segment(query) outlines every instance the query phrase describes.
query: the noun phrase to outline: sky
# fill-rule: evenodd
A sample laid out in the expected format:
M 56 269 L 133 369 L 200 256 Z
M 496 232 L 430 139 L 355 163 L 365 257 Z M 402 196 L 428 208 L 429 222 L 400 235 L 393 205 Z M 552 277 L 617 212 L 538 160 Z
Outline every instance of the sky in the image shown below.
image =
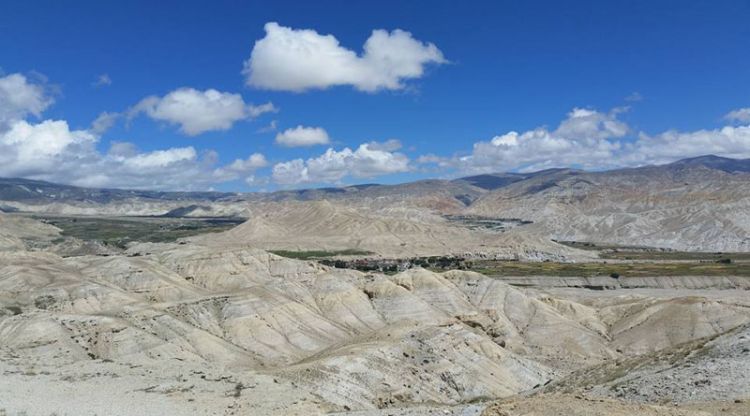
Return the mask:
M 450 178 L 482 173 L 568 167 L 596 170 L 664 163 L 705 154 L 750 159 L 750 1 L 423 1 L 319 1 L 313 2 L 261 1 L 69 1 L 4 0 L 0 5 L 0 177 L 22 177 L 83 186 L 171 190 L 262 191 L 369 183 L 396 183 L 427 178 Z

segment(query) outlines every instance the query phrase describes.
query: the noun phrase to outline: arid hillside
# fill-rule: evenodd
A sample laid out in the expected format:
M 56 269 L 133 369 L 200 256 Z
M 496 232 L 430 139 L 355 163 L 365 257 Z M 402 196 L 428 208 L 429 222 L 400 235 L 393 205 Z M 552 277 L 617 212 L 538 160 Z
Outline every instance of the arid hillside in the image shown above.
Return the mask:
M 430 180 L 397 185 L 369 185 L 254 194 L 187 193 L 147 192 L 77 188 L 32 181 L 4 180 L 0 183 L 0 210 L 60 215 L 163 216 L 170 217 L 240 217 L 249 220 L 232 235 L 266 249 L 363 249 L 385 256 L 402 255 L 468 254 L 508 257 L 507 248 L 519 244 L 536 246 L 539 252 L 565 255 L 565 249 L 553 244 L 551 240 L 642 246 L 688 251 L 750 252 L 750 161 L 705 156 L 664 165 L 600 172 L 554 169 L 535 173 L 483 175 L 452 180 Z M 473 227 L 479 220 L 490 227 Z M 520 227 L 495 226 L 503 223 Z
M 501 216 L 528 219 L 543 228 L 543 233 L 558 240 L 650 246 L 684 250 L 713 251 L 750 251 L 750 218 L 747 214 L 750 203 L 750 162 L 707 157 L 662 166 L 594 173 L 565 170 L 538 176 L 497 189 L 482 196 L 467 209 L 468 213 L 493 217 Z
M 718 362 L 737 371 L 731 384 L 691 382 L 690 394 L 674 397 L 688 406 L 696 400 L 747 398 L 742 381 L 747 373 L 733 363 L 741 356 L 744 326 L 750 323 L 750 306 L 744 288 L 710 288 L 710 282 L 700 291 L 680 288 L 680 279 L 673 278 L 671 289 L 619 289 L 592 295 L 592 290 L 512 286 L 499 278 L 466 271 L 435 272 L 419 268 L 392 275 L 328 268 L 315 262 L 286 259 L 257 249 L 207 240 L 163 244 L 136 244 L 120 255 L 63 257 L 43 251 L 7 250 L 0 254 L 0 391 L 2 410 L 44 415 L 64 411 L 82 415 L 166 412 L 170 414 L 321 414 L 335 412 L 359 414 L 424 414 L 479 413 L 494 400 L 546 389 L 656 403 L 687 379 L 716 379 Z M 692 370 L 664 377 L 662 356 L 688 362 Z M 637 382 L 662 389 L 644 397 L 630 393 Z M 632 378 L 619 382 L 620 368 L 639 368 Z M 75 402 L 67 400 L 72 388 L 77 392 Z M 617 402 L 624 410 L 641 406 Z
M 188 200 L 139 195 L 168 210 L 163 216 L 122 216 L 137 201 L 121 194 L 106 201 L 23 202 L 16 209 L 35 204 L 35 212 L 0 212 L 0 414 L 43 415 L 220 414 L 296 415 L 329 414 L 374 415 L 684 415 L 747 414 L 750 396 L 747 361 L 750 320 L 750 256 L 746 247 L 748 186 L 745 162 L 710 158 L 664 166 L 598 173 L 555 170 L 526 175 L 510 174 L 391 186 L 237 196 L 235 201 L 211 194 L 212 202 L 190 194 Z M 202 218 L 195 213 L 216 212 L 243 212 L 246 219 L 219 217 Z M 393 267 L 356 269 L 357 261 L 390 262 Z M 84 207 L 96 215 L 59 214 Z M 463 200 L 452 192 L 471 190 Z

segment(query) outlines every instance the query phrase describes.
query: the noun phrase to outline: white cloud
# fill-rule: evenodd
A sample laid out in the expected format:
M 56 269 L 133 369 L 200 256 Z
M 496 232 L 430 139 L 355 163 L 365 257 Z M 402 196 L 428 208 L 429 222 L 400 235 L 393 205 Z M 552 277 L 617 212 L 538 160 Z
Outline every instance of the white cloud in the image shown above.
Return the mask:
M 257 117 L 264 113 L 278 111 L 272 103 L 268 103 L 258 106 L 245 103 L 241 95 L 223 92 L 212 89 L 201 91 L 191 88 L 181 88 L 167 94 L 163 97 L 151 96 L 142 100 L 129 111 L 129 117 L 133 117 L 140 113 L 144 113 L 154 120 L 161 121 L 180 126 L 180 132 L 192 136 L 209 131 L 230 129 L 234 123 L 238 121 Z
M 267 177 L 259 177 L 254 175 L 250 175 L 245 178 L 245 182 L 248 186 L 255 187 L 265 186 L 269 184 L 269 178 Z
M 91 84 L 95 87 L 97 87 L 109 86 L 113 83 L 109 75 L 105 73 L 98 76 L 96 80 Z
M 395 139 L 390 139 L 384 142 L 371 141 L 367 143 L 369 150 L 379 150 L 389 152 L 393 152 L 402 148 L 402 144 L 399 140 Z
M 274 181 L 279 184 L 286 185 L 292 185 L 308 183 L 339 183 L 344 177 L 369 178 L 389 174 L 409 171 L 409 159 L 403 154 L 374 149 L 367 143 L 359 146 L 356 151 L 346 148 L 340 151 L 329 148 L 323 155 L 305 160 L 297 159 L 274 165 L 272 175 Z
M 311 89 L 323 89 L 334 86 L 351 85 L 359 90 L 372 92 L 383 89 L 395 90 L 404 88 L 404 80 L 422 78 L 427 64 L 441 64 L 446 62 L 441 51 L 433 43 L 424 43 L 413 38 L 411 33 L 397 29 L 391 32 L 375 29 L 365 43 L 361 55 L 340 45 L 338 40 L 332 35 L 322 35 L 313 30 L 305 29 L 294 29 L 271 22 L 265 25 L 266 36 L 255 43 L 250 57 L 244 64 L 243 72 L 247 85 L 267 89 L 300 92 Z
M 22 120 L 13 123 L 8 130 L 0 134 L 0 176 L 9 177 L 21 176 L 26 177 L 46 172 L 52 172 L 61 168 L 66 169 L 65 164 L 75 164 L 85 160 L 97 137 L 86 131 L 71 131 L 65 121 L 46 120 L 38 124 L 31 124 Z
M 438 165 L 442 167 L 451 167 L 451 159 L 431 153 L 430 154 L 422 155 L 417 158 L 416 161 L 419 164 L 434 164 Z
M 34 125 L 22 120 L 14 122 L 8 130 L 0 133 L 0 177 L 23 177 L 91 187 L 115 187 L 145 189 L 204 190 L 215 184 L 239 179 L 268 164 L 263 155 L 254 154 L 245 160 L 237 160 L 228 165 L 217 167 L 217 155 L 210 151 L 201 155 L 192 147 L 171 148 L 141 153 L 134 144 L 123 142 L 113 142 L 108 152 L 104 153 L 97 150 L 99 136 L 87 130 L 71 130 L 65 121 L 49 119 Z
M 181 147 L 142 152 L 132 143 L 113 141 L 106 153 L 97 149 L 102 134 L 121 116 L 117 113 L 101 113 L 87 130 L 72 130 L 65 120 L 49 120 L 33 123 L 23 119 L 29 116 L 40 117 L 53 100 L 47 96 L 44 86 L 31 83 L 22 75 L 14 74 L 0 79 L 0 177 L 22 177 L 83 186 L 136 188 L 140 189 L 205 190 L 218 183 L 242 179 L 268 164 L 264 156 L 258 153 L 223 166 L 218 164 L 218 155 L 212 151 L 198 152 L 194 147 Z M 172 102 L 185 103 L 180 97 L 158 99 L 151 109 L 158 115 L 170 114 Z M 268 106 L 253 107 L 245 105 L 239 97 L 246 118 L 270 110 Z M 197 99 L 224 101 L 228 96 L 209 90 Z M 203 106 L 204 110 L 219 112 L 209 104 Z M 199 109 L 200 105 L 194 106 L 186 105 L 191 110 Z M 190 131 L 194 126 L 188 123 L 186 129 Z M 201 119 L 199 123 L 207 124 L 206 119 Z M 230 97 L 229 106 L 234 105 Z
M 737 158 L 750 158 L 750 125 L 742 126 L 726 126 L 722 128 L 689 132 L 669 131 L 652 136 L 642 132 L 634 143 L 624 144 L 622 150 L 617 156 L 621 165 L 632 166 L 667 163 L 681 159 L 711 154 L 724 157 Z
M 398 151 L 403 145 L 397 140 L 364 143 L 354 150 L 347 148 L 338 151 L 331 148 L 317 157 L 291 160 L 273 165 L 271 178 L 256 175 L 257 171 L 270 165 L 264 155 L 255 153 L 222 165 L 215 151 L 198 151 L 191 146 L 162 149 L 145 152 L 128 142 L 112 142 L 107 152 L 99 151 L 100 137 L 120 115 L 116 113 L 101 113 L 88 130 L 72 130 L 65 120 L 27 121 L 28 117 L 39 117 L 52 102 L 44 83 L 29 82 L 23 75 L 13 74 L 0 78 L 0 177 L 25 177 L 84 186 L 182 190 L 206 190 L 219 183 L 241 180 L 252 186 L 264 186 L 270 179 L 281 185 L 340 183 L 346 178 L 369 178 L 413 170 L 409 158 Z M 523 132 L 511 131 L 474 144 L 471 153 L 465 156 L 447 157 L 432 154 L 419 157 L 417 163 L 439 168 L 441 172 L 452 171 L 471 173 L 573 166 L 594 169 L 668 163 L 679 159 L 707 154 L 738 158 L 750 158 L 750 108 L 737 109 L 724 117 L 735 124 L 718 128 L 684 132 L 671 130 L 657 134 L 635 132 L 619 117 L 627 109 L 617 108 L 608 112 L 576 108 L 554 129 L 542 127 Z M 272 104 L 253 106 L 246 104 L 240 95 L 219 92 L 215 90 L 200 91 L 185 88 L 171 92 L 163 97 L 148 97 L 132 110 L 144 112 L 153 118 L 176 124 L 187 134 L 230 127 L 234 122 L 275 110 Z M 279 134 L 277 142 L 289 145 L 329 143 L 330 139 L 323 128 L 299 126 Z
M 102 135 L 112 127 L 121 115 L 118 113 L 102 112 L 97 117 L 92 123 L 89 131 L 97 135 Z
M 278 130 L 277 126 L 278 122 L 277 120 L 272 120 L 269 124 L 265 126 L 258 129 L 256 133 L 265 133 L 274 132 Z
M 275 140 L 277 144 L 288 147 L 304 147 L 308 146 L 330 144 L 330 139 L 326 130 L 320 127 L 307 127 L 300 125 L 294 128 L 291 128 L 277 134 Z
M 628 110 L 625 108 L 617 108 L 607 113 L 603 113 L 588 109 L 579 108 L 575 108 L 568 114 L 568 118 L 562 122 L 554 133 L 555 136 L 566 138 L 570 140 L 601 140 L 611 138 L 617 138 L 625 136 L 629 130 L 628 125 L 617 119 L 617 115 Z
M 228 167 L 240 172 L 245 172 L 252 171 L 256 169 L 264 167 L 268 165 L 268 163 L 264 155 L 259 153 L 254 153 L 245 160 L 237 159 Z
M 274 104 L 270 102 L 256 106 L 252 105 L 248 105 L 247 108 L 248 114 L 250 118 L 256 118 L 266 113 L 274 113 L 278 112 L 278 108 L 274 106 Z
M 290 161 L 274 164 L 272 172 L 272 177 L 276 183 L 288 185 L 293 184 L 297 184 L 311 182 L 304 160 L 300 159 L 295 159 Z
M 121 159 L 123 165 L 134 170 L 144 171 L 149 170 L 156 170 L 164 168 L 174 164 L 186 161 L 194 161 L 197 157 L 197 153 L 193 147 L 185 147 L 181 148 L 172 148 L 164 150 L 158 150 L 146 153 L 138 154 L 131 157 Z
M 481 141 L 474 144 L 471 155 L 455 158 L 450 161 L 443 161 L 442 165 L 451 165 L 466 173 L 494 172 L 518 169 L 523 170 L 536 170 L 554 167 L 576 165 L 593 168 L 614 163 L 612 156 L 621 144 L 610 139 L 623 137 L 629 132 L 628 126 L 616 118 L 622 110 L 617 109 L 607 114 L 587 109 L 575 108 L 554 132 L 542 127 L 521 133 L 513 131 L 495 137 L 488 141 Z
M 263 154 L 258 153 L 254 153 L 246 159 L 237 159 L 230 164 L 223 167 L 218 168 L 213 171 L 213 178 L 219 182 L 223 182 L 229 180 L 233 180 L 239 177 L 252 173 L 261 168 L 268 166 L 268 162 Z
M 6 129 L 15 121 L 23 119 L 29 115 L 40 117 L 42 113 L 54 100 L 48 94 L 44 86 L 39 84 L 32 83 L 23 75 L 17 73 L 5 76 L 0 78 L 0 131 Z
M 643 95 L 636 91 L 632 93 L 625 97 L 625 101 L 630 102 L 639 102 L 643 100 L 644 99 Z
M 732 111 L 725 115 L 724 119 L 731 121 L 745 123 L 750 123 L 750 107 L 748 108 L 743 108 Z
M 642 132 L 637 134 L 635 139 L 628 139 L 632 131 L 627 124 L 618 119 L 618 115 L 626 110 L 620 108 L 604 113 L 592 110 L 576 108 L 554 131 L 542 127 L 520 133 L 513 131 L 497 136 L 488 141 L 481 141 L 474 144 L 470 155 L 447 158 L 434 155 L 425 155 L 418 158 L 417 163 L 434 165 L 444 168 L 453 168 L 462 173 L 479 173 L 509 171 L 513 170 L 530 171 L 556 167 L 568 167 L 573 166 L 590 169 L 599 169 L 669 163 L 680 159 L 708 154 L 738 158 L 750 158 L 750 126 L 727 126 L 717 129 L 688 132 L 668 131 L 654 136 Z

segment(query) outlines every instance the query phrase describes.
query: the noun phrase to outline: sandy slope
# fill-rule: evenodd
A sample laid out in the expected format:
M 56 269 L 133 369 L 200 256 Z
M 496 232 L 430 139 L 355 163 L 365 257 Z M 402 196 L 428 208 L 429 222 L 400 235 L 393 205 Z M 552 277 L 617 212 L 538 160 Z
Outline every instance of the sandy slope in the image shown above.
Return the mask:
M 750 414 L 750 403 L 740 403 L 716 401 L 679 406 L 667 405 L 649 405 L 611 400 L 590 398 L 579 395 L 542 395 L 525 398 L 516 398 L 505 400 L 488 408 L 483 412 L 481 416 L 556 416 L 560 415 L 573 416 L 631 416 L 635 415 L 652 416 L 742 416 Z
M 360 206 L 354 207 L 338 202 L 322 200 L 311 202 L 291 202 L 253 205 L 250 220 L 225 233 L 200 237 L 195 240 L 228 245 L 242 243 L 270 250 L 338 250 L 355 249 L 369 251 L 384 257 L 397 257 L 451 255 L 464 255 L 535 260 L 552 259 L 576 259 L 591 258 L 594 254 L 557 244 L 532 232 L 512 232 L 503 233 L 475 230 L 448 223 L 445 219 L 428 211 L 418 210 L 404 206 L 381 209 Z
M 732 303 L 710 297 L 643 293 L 593 297 L 518 288 L 476 273 L 453 271 L 440 274 L 417 268 L 392 276 L 326 268 L 312 262 L 289 260 L 249 247 L 191 243 L 181 244 L 144 244 L 131 248 L 125 255 L 62 258 L 52 253 L 15 251 L 0 254 L 0 409 L 36 415 L 63 414 L 311 414 L 360 411 L 378 415 L 382 407 L 403 414 L 429 414 L 433 412 L 479 412 L 472 404 L 528 391 L 586 366 L 602 366 L 640 354 L 662 351 L 706 337 L 716 337 L 735 326 L 750 323 L 749 303 L 738 294 Z M 742 392 L 724 389 L 727 400 Z
M 0 212 L 0 251 L 9 250 L 22 250 L 31 244 L 48 241 L 58 236 L 60 230 L 55 227 L 30 219 L 11 215 L 7 215 Z
M 533 221 L 544 230 L 543 234 L 553 239 L 664 247 L 682 250 L 725 251 L 750 251 L 750 217 L 747 213 L 750 206 L 750 176 L 746 173 L 729 173 L 700 166 L 689 169 L 665 166 L 595 173 L 558 171 L 513 184 L 483 195 L 466 210 L 470 213 L 495 217 L 515 217 Z

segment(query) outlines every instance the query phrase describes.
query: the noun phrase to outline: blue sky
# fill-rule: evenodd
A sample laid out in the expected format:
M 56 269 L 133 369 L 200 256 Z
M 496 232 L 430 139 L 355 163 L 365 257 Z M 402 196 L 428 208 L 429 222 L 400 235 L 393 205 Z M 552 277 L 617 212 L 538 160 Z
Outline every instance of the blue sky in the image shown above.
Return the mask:
M 84 185 L 172 189 L 256 190 L 370 182 L 390 183 L 429 177 L 450 177 L 481 172 L 568 166 L 596 169 L 657 163 L 708 153 L 750 158 L 750 4 L 746 1 L 645 1 L 411 2 L 182 2 L 6 1 L 0 7 L 0 139 L 0 176 L 22 176 Z M 110 114 L 110 128 L 93 129 L 92 122 L 103 112 Z M 220 108 L 202 109 L 211 99 L 213 89 Z M 366 41 L 372 46 L 372 53 L 362 51 Z

